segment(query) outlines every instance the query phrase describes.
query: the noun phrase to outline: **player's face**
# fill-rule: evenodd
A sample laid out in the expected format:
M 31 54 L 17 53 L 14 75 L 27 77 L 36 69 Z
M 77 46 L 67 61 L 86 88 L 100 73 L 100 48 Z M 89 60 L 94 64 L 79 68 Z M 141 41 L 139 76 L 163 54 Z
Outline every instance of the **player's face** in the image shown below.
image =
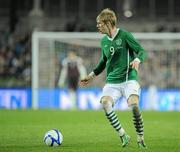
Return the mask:
M 107 31 L 107 27 L 105 23 L 99 20 L 97 20 L 97 26 L 96 26 L 99 32 L 103 34 L 105 34 L 109 31 Z

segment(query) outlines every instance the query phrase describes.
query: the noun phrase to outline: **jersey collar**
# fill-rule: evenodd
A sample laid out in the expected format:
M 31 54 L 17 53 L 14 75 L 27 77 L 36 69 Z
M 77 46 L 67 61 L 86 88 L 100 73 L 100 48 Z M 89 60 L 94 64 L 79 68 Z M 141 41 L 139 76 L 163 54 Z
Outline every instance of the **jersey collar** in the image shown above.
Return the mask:
M 116 32 L 112 38 L 107 35 L 107 38 L 111 41 L 113 41 L 114 37 L 115 38 L 119 31 L 119 29 L 118 27 Z

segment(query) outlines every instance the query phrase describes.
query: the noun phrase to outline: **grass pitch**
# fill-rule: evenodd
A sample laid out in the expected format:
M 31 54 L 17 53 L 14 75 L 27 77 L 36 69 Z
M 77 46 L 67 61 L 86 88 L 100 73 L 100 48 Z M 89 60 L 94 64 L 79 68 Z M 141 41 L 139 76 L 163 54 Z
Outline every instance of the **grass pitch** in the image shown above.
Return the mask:
M 131 137 L 131 142 L 129 146 L 123 149 L 121 146 L 120 140 L 117 134 L 105 117 L 103 111 L 72 111 L 50 110 L 39 110 L 35 111 L 31 110 L 4 110 L 0 109 L 0 152 L 69 152 L 137 152 L 141 151 L 154 152 L 180 152 L 180 143 L 179 145 L 180 137 L 180 112 L 153 112 L 155 111 L 147 112 L 142 112 L 144 120 L 145 126 L 145 133 L 146 143 L 149 148 L 145 150 L 141 150 L 137 147 L 135 130 L 132 123 L 131 112 L 129 111 L 122 112 L 116 111 L 120 119 L 123 126 Z M 60 147 L 48 147 L 43 143 L 43 139 L 45 132 L 49 130 L 54 128 L 59 130 L 63 133 L 64 141 Z

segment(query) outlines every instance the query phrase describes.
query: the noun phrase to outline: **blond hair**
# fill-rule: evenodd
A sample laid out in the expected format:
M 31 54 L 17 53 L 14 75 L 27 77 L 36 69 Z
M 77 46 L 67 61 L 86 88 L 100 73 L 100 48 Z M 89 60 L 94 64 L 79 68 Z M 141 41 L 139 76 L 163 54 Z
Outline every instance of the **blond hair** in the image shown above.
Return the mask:
M 104 9 L 103 9 L 98 16 L 97 15 L 96 21 L 101 21 L 105 23 L 106 24 L 108 22 L 110 22 L 112 26 L 116 26 L 117 18 L 115 12 L 108 8 Z

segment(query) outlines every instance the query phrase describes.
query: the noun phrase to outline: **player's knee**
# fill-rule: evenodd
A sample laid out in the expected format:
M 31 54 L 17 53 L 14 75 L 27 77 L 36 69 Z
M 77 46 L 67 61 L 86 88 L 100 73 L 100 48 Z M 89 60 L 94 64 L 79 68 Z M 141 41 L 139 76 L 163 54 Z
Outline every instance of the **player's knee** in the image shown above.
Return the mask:
M 137 116 L 138 115 L 139 117 L 140 113 L 139 105 L 136 103 L 129 105 L 129 108 L 132 110 L 133 114 Z
M 104 104 L 108 104 L 110 101 L 112 103 L 113 100 L 112 97 L 108 96 L 103 96 L 101 99 L 101 103 Z
M 105 111 L 113 106 L 113 99 L 112 98 L 108 96 L 105 96 L 101 98 L 101 102 L 102 106 Z
M 134 105 L 138 106 L 139 102 L 139 96 L 137 95 L 133 95 L 135 94 L 131 95 L 130 96 L 128 99 L 128 105 L 130 106 Z

